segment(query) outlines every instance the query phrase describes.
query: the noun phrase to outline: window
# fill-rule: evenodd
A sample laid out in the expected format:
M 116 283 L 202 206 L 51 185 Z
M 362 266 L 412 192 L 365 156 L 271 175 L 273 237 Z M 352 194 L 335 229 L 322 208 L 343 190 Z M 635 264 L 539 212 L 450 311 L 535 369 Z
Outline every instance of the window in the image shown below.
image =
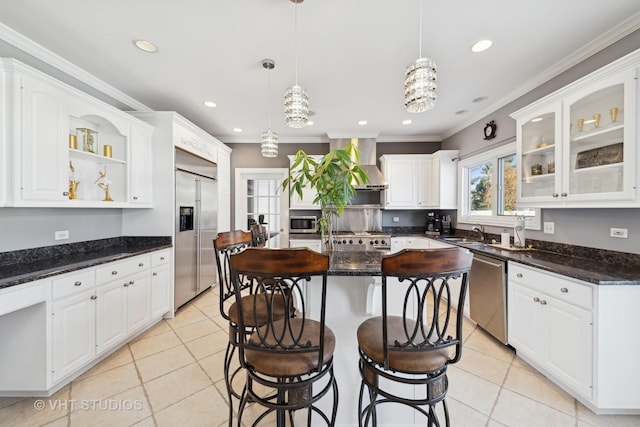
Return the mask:
M 518 209 L 516 205 L 516 198 L 517 190 L 515 142 L 460 161 L 460 199 L 458 218 L 459 222 L 468 223 L 478 223 L 499 226 L 514 226 L 515 216 L 525 216 L 527 228 L 540 230 L 540 213 L 538 209 Z

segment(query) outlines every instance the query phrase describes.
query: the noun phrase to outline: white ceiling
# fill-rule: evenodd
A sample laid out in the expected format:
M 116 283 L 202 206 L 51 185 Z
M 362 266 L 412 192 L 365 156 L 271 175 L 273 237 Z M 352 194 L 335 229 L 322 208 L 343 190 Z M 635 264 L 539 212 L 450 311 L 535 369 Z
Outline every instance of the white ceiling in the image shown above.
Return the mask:
M 422 55 L 434 58 L 438 67 L 438 101 L 434 110 L 417 114 L 407 113 L 403 105 L 404 68 L 419 56 L 419 0 L 306 0 L 298 6 L 298 81 L 309 93 L 314 125 L 301 129 L 291 129 L 284 124 L 282 104 L 284 90 L 295 82 L 294 39 L 295 5 L 289 0 L 0 0 L 0 34 L 9 44 L 22 45 L 21 34 L 143 104 L 129 106 L 176 111 L 224 142 L 258 142 L 261 132 L 267 129 L 269 108 L 273 130 L 279 134 L 281 142 L 316 142 L 331 136 L 377 136 L 379 141 L 440 141 L 615 40 L 640 27 L 640 2 L 636 0 L 547 0 L 525 1 L 503 0 L 424 0 Z M 271 58 L 277 63 L 271 74 L 271 101 L 267 107 L 267 71 L 261 67 L 262 58 Z M 160 50 L 153 55 L 134 48 L 133 39 L 151 40 Z M 482 54 L 469 51 L 475 41 L 485 38 L 493 39 L 493 47 Z M 11 56 L 13 47 L 3 44 L 0 55 Z M 202 106 L 204 100 L 214 101 L 218 106 L 212 109 Z M 471 100 L 485 95 L 489 100 L 475 104 Z M 400 124 L 405 118 L 414 120 L 411 125 Z M 54 54 L 48 62 L 61 64 Z M 367 126 L 358 126 L 358 120 L 368 120 Z M 458 110 L 470 111 L 456 116 Z

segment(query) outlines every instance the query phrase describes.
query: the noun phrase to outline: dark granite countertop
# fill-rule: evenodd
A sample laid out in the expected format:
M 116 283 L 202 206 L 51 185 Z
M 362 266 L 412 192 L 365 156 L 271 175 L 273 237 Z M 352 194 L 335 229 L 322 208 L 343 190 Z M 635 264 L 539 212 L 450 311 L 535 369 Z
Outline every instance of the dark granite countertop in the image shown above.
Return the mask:
M 512 251 L 486 244 L 479 245 L 475 242 L 458 242 L 447 240 L 447 236 L 427 236 L 418 233 L 411 232 L 400 234 L 395 232 L 394 236 L 418 236 L 432 238 L 447 243 L 467 248 L 476 253 L 507 261 L 514 261 L 544 270 L 598 285 L 640 285 L 640 255 L 538 241 L 526 241 L 534 245 L 533 250 L 523 251 Z M 360 252 L 338 251 L 331 254 L 330 268 L 329 275 L 362 276 L 376 276 L 380 275 L 381 258 L 391 252 L 372 250 Z M 270 247 L 288 247 L 288 236 L 284 234 Z M 460 237 L 469 237 L 464 234 Z
M 123 259 L 170 247 L 172 246 L 170 237 L 118 237 L 63 245 L 59 245 L 0 253 L 0 289 L 82 269 Z
M 496 245 L 484 244 L 478 244 L 478 242 L 451 241 L 444 237 L 439 237 L 437 240 L 467 248 L 476 253 L 507 261 L 515 261 L 519 263 L 598 285 L 640 285 L 640 255 L 601 250 L 567 245 L 556 245 L 539 243 L 540 247 L 522 251 L 517 251 L 502 249 Z M 553 251 L 547 249 L 558 249 Z

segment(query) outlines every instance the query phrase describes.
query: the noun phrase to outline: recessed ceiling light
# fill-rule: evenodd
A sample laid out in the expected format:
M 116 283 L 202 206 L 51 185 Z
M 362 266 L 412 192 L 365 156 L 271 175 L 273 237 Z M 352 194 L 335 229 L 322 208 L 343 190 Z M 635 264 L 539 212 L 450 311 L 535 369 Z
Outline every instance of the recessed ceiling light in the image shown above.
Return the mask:
M 402 123 L 403 125 L 407 125 L 412 123 L 412 120 L 410 119 L 405 119 L 407 120 L 403 120 Z
M 472 102 L 477 103 L 483 102 L 487 100 L 489 98 L 486 96 L 481 96 L 472 100 Z
M 238 133 L 242 132 L 242 129 L 240 128 L 233 128 L 233 131 Z
M 487 39 L 483 39 L 475 43 L 471 48 L 472 51 L 477 53 L 480 52 L 484 51 L 488 49 L 492 46 L 492 41 Z
M 134 42 L 135 46 L 142 50 L 146 52 L 153 53 L 157 52 L 158 50 L 157 46 L 153 43 L 149 41 L 145 40 L 134 40 Z
M 357 124 L 361 126 L 363 126 L 367 124 L 368 122 L 365 120 L 359 120 Z
M 465 114 L 469 112 L 469 111 L 464 109 L 462 110 L 456 111 L 455 114 L 457 115 L 461 115 Z
M 215 108 L 217 106 L 215 102 L 209 101 L 204 101 L 203 104 L 204 105 L 207 107 L 211 108 Z
M 537 117 L 531 120 L 532 123 L 533 121 L 533 123 L 542 121 L 544 119 L 541 117 Z
M 310 120 L 307 121 L 307 126 L 311 126 L 314 125 L 314 122 Z

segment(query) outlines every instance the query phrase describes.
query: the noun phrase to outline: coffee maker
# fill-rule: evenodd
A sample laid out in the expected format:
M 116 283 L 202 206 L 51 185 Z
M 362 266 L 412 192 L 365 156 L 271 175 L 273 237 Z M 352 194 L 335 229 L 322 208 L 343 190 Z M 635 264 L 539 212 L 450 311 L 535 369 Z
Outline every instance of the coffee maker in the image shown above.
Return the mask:
M 426 222 L 426 232 L 441 233 L 442 229 L 442 222 L 438 213 L 436 212 L 428 212 Z

